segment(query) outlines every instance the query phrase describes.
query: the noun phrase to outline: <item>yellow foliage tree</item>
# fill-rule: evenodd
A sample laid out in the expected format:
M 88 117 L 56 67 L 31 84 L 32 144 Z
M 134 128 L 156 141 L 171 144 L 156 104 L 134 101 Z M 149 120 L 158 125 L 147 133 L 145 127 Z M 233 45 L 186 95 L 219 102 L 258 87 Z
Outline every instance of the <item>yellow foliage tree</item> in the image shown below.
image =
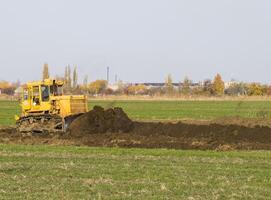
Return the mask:
M 145 93 L 147 89 L 145 85 L 141 84 L 137 85 L 135 85 L 129 86 L 127 90 L 129 94 L 143 94 Z
M 91 94 L 99 94 L 106 90 L 107 84 L 108 84 L 106 80 L 97 80 L 93 82 L 92 82 L 88 85 L 88 89 Z
M 248 87 L 250 97 L 251 96 L 262 96 L 264 93 L 264 88 L 261 84 L 257 83 L 250 83 Z
M 11 84 L 9 82 L 5 81 L 0 81 L 0 89 L 4 89 L 2 90 L 10 88 L 11 86 Z
M 213 91 L 215 95 L 223 95 L 224 93 L 225 87 L 224 80 L 223 82 L 222 78 L 220 74 L 217 74 L 215 77 L 214 81 L 213 82 Z

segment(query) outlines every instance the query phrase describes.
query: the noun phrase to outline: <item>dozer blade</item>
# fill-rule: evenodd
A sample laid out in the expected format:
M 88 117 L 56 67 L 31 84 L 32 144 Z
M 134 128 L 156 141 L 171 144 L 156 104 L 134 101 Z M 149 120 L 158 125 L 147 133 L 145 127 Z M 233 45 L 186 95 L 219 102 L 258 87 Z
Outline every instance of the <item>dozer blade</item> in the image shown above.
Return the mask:
M 68 116 L 64 118 L 64 125 L 63 130 L 66 131 L 72 122 L 76 119 L 82 115 L 84 114 L 82 113 L 78 114 L 76 114 Z

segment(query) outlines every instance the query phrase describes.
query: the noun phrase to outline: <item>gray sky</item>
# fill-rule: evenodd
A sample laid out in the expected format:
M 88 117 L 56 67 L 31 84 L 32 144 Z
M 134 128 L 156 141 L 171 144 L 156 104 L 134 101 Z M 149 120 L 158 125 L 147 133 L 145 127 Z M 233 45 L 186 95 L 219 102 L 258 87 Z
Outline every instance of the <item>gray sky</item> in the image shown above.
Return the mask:
M 271 83 L 271 0 L 265 0 L 45 0 L 8 0 L 0 0 L 0 80 L 4 79 L 14 81 L 18 79 L 25 81 L 41 78 L 41 72 L 43 63 L 48 61 L 51 74 L 63 74 L 64 68 L 67 64 L 78 66 L 78 71 L 82 78 L 86 73 L 91 80 L 106 77 L 106 65 L 111 67 L 111 81 L 116 73 L 121 80 L 132 82 L 157 82 L 164 81 L 166 74 L 171 73 L 176 82 L 187 76 L 196 81 L 213 77 L 217 72 L 221 73 L 225 80 L 236 79 L 246 81 L 259 81 L 267 83 Z

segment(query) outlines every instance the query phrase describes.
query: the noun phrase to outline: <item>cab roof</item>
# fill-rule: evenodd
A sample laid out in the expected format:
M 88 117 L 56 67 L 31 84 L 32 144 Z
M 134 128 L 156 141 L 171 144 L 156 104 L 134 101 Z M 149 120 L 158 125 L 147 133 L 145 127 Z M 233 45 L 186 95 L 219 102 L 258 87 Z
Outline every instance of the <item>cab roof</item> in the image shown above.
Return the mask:
M 64 85 L 64 81 L 60 80 L 50 79 L 46 79 L 43 81 L 35 81 L 26 83 L 27 87 L 31 87 L 35 86 L 46 85 L 50 86 L 53 85 L 54 81 L 56 85 L 60 86 Z

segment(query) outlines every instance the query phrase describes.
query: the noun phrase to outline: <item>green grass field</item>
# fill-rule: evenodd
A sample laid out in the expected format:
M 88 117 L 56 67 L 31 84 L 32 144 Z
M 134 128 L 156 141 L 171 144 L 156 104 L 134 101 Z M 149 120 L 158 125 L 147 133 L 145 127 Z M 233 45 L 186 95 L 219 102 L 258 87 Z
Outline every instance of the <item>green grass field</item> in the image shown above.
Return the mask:
M 20 110 L 18 102 L 12 101 L 0 101 L 0 125 L 11 125 L 15 124 L 15 119 L 14 117 L 17 113 L 17 116 L 20 112 Z
M 93 100 L 89 102 L 89 107 L 91 108 L 95 105 L 99 105 L 106 108 L 111 107 L 122 107 L 128 114 L 132 119 L 143 120 L 169 120 L 192 119 L 208 120 L 213 119 L 224 117 L 235 116 L 239 116 L 247 118 L 267 117 L 271 118 L 271 101 L 97 101 Z M 0 101 L 0 124 L 10 125 L 14 123 L 14 115 L 20 113 L 20 110 L 17 102 L 5 101 Z
M 70 147 L 56 146 L 28 146 L 0 144 L 0 199 L 192 199 L 271 199 L 271 151 L 237 152 L 189 151 L 158 149 L 131 149 L 109 148 Z M 104 101 L 90 101 L 89 106 L 100 105 L 106 108 L 115 106 L 122 107 L 132 119 L 149 120 L 201 119 L 206 120 L 230 116 L 237 116 L 253 118 L 258 117 L 270 117 L 271 102 L 265 101 L 248 101 L 244 102 L 230 101 L 122 101 L 115 102 Z M 14 115 L 19 113 L 19 107 L 17 102 L 0 101 L 0 125 L 14 125 Z
M 206 120 L 219 118 L 223 117 L 234 116 L 239 116 L 247 118 L 254 118 L 261 117 L 264 113 L 267 117 L 271 117 L 271 101 L 205 101 L 118 101 L 114 102 L 110 101 L 91 101 L 89 106 L 96 105 L 100 105 L 106 108 L 111 106 L 118 107 L 122 107 L 128 114 L 131 118 L 135 119 L 152 120 L 150 119 L 161 120 L 167 120 L 190 119 L 202 119 Z
M 184 151 L 157 149 L 150 150 L 140 149 L 98 148 L 75 147 L 31 146 L 9 145 L 0 145 L 0 193 L 1 199 L 84 199 L 268 199 L 271 195 L 271 152 L 228 152 L 224 153 L 195 151 Z

